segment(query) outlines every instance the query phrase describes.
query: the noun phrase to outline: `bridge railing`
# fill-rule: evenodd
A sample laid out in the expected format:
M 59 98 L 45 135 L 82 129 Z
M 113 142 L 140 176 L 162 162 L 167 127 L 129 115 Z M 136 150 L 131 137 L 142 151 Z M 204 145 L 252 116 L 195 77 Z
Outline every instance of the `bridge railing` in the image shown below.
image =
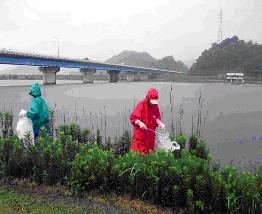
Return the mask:
M 75 59 L 67 57 L 60 57 L 52 55 L 45 55 L 33 52 L 20 52 L 10 49 L 2 49 L 1 51 L 0 49 L 0 54 L 8 54 L 16 56 L 24 56 L 40 58 L 45 59 L 62 60 L 62 61 L 84 63 L 82 64 L 88 63 L 89 65 L 91 64 L 94 66 L 108 66 L 112 68 L 109 70 L 113 70 L 112 67 L 115 67 L 115 70 L 129 71 L 136 72 L 151 72 L 149 73 L 156 72 L 156 73 L 163 72 L 170 72 L 179 73 L 181 72 L 167 70 L 156 68 L 141 67 L 126 65 L 118 64 L 114 64 L 96 61 L 92 60 L 82 59 Z M 87 67 L 83 65 L 83 68 Z
M 75 59 L 67 57 L 62 56 L 60 55 L 59 57 L 54 55 L 46 54 L 39 54 L 38 52 L 32 51 L 26 51 L 28 52 L 13 50 L 15 49 L 8 49 L 4 48 L 0 50 L 0 53 L 3 53 L 17 55 L 21 55 L 35 57 L 49 58 L 58 59 L 56 58 L 67 60 L 75 60 Z

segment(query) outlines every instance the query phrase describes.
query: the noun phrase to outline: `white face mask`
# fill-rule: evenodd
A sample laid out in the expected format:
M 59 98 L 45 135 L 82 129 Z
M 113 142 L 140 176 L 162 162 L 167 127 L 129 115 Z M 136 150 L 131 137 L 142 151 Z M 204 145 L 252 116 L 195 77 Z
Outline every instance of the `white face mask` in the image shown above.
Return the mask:
M 150 102 L 152 104 L 158 104 L 158 100 L 156 99 L 151 99 Z

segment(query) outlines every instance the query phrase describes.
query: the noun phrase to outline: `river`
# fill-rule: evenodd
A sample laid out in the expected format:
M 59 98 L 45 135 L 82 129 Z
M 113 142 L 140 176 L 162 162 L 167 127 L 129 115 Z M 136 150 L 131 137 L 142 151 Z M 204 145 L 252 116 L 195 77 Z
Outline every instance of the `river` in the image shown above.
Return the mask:
M 213 158 L 221 161 L 221 163 L 227 163 L 231 162 L 244 170 L 248 170 L 252 171 L 257 170 L 259 164 L 262 160 L 262 86 L 249 84 L 236 85 L 221 83 L 205 83 L 145 82 L 120 82 L 116 83 L 96 82 L 93 84 L 82 84 L 81 81 L 58 81 L 56 85 L 52 85 L 42 86 L 43 95 L 49 104 L 56 112 L 56 120 L 57 124 L 76 122 L 82 127 L 86 127 L 91 129 L 95 132 L 97 128 L 101 129 L 103 136 L 112 137 L 121 135 L 125 129 L 131 130 L 132 127 L 129 122 L 129 116 L 137 102 L 145 97 L 147 90 L 151 87 L 158 89 L 160 98 L 159 103 L 163 121 L 166 125 L 168 131 L 170 132 L 173 120 L 173 125 L 180 118 L 179 109 L 183 109 L 183 114 L 181 126 L 184 133 L 190 134 L 192 129 L 192 115 L 194 123 L 196 123 L 199 97 L 201 92 L 202 108 L 202 124 L 203 138 L 207 140 Z M 13 110 L 16 125 L 20 109 L 27 109 L 31 100 L 28 94 L 29 86 L 33 81 L 4 80 L 0 82 L 0 110 Z

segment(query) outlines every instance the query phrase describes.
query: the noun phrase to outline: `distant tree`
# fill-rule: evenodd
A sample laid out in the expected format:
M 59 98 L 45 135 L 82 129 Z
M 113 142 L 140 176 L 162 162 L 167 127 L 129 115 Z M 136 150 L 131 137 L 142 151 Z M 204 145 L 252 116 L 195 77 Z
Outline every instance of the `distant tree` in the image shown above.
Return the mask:
M 236 36 L 231 37 L 224 40 L 218 44 L 214 42 L 209 50 L 204 50 L 202 54 L 192 66 L 190 69 L 190 73 L 193 75 L 215 75 L 222 74 L 226 72 L 243 72 L 247 74 L 262 74 L 262 45 L 255 43 L 251 40 L 247 42 L 241 40 Z

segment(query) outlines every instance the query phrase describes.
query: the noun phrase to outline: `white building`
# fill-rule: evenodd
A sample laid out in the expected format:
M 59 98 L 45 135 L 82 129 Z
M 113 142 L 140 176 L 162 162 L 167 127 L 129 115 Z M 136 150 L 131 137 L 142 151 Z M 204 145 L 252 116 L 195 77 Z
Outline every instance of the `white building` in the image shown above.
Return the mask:
M 227 73 L 226 76 L 226 80 L 225 80 L 226 82 L 237 83 L 244 83 L 244 73 Z

